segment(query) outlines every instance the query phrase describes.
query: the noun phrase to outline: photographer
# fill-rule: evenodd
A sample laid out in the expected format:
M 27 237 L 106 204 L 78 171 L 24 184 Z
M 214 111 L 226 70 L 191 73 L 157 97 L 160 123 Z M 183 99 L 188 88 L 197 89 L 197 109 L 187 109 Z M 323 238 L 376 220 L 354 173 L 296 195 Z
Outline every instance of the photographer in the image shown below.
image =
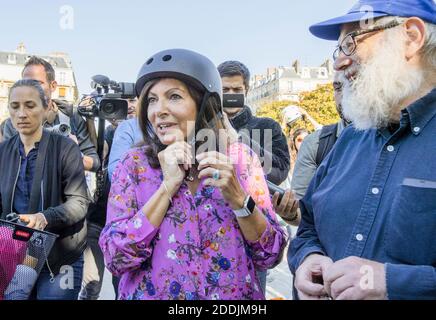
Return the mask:
M 288 174 L 290 166 L 290 160 L 286 138 L 282 131 L 280 124 L 270 118 L 260 118 L 253 115 L 249 106 L 245 105 L 243 107 L 233 108 L 225 107 L 224 111 L 228 116 L 233 127 L 239 132 L 245 129 L 249 131 L 250 135 L 250 146 L 253 150 L 258 153 L 259 158 L 264 160 L 264 170 L 268 180 L 278 185 L 285 180 Z M 218 66 L 218 70 L 220 74 L 223 85 L 223 94 L 241 94 L 246 98 L 249 88 L 249 82 L 250 74 L 248 69 L 245 65 L 238 61 L 225 61 Z M 265 130 L 272 130 L 272 137 L 271 141 L 265 141 Z M 258 129 L 260 132 L 259 142 L 254 138 L 253 131 Z M 270 164 L 271 167 L 265 166 L 265 164 Z
M 9 106 L 10 118 L 14 127 L 18 129 L 18 134 L 0 144 L 0 205 L 1 219 L 5 219 L 6 215 L 11 212 L 18 213 L 21 221 L 31 228 L 48 231 L 59 235 L 35 286 L 33 295 L 37 300 L 77 299 L 81 283 L 83 263 L 83 253 L 86 243 L 86 227 L 84 222 L 89 201 L 80 151 L 76 144 L 70 139 L 44 130 L 42 126 L 49 108 L 47 99 L 39 82 L 35 80 L 20 80 L 13 85 L 9 94 Z M 71 287 L 65 285 L 64 274 L 60 274 L 60 269 L 68 265 L 67 272 L 74 277 Z
M 259 118 L 253 115 L 249 106 L 245 105 L 241 108 L 224 108 L 224 112 L 229 116 L 232 126 L 239 132 L 248 128 L 250 135 L 250 147 L 256 152 L 257 150 L 259 158 L 269 159 L 264 161 L 264 171 L 267 176 L 267 180 L 277 185 L 286 179 L 290 166 L 290 158 L 286 138 L 281 129 L 281 127 L 275 120 L 268 118 Z M 245 65 L 238 61 L 225 61 L 217 67 L 220 74 L 223 85 L 223 94 L 243 94 L 245 98 L 249 89 L 249 82 L 250 74 L 248 69 Z M 257 274 L 264 292 L 266 289 L 266 283 L 267 271 L 258 271 Z M 272 130 L 272 137 L 271 141 L 265 141 L 265 130 Z M 253 130 L 260 130 L 260 140 L 256 141 L 253 134 Z M 268 167 L 267 163 L 271 164 L 271 168 Z
M 105 174 L 104 183 L 101 194 L 97 197 L 96 201 L 89 205 L 87 217 L 88 233 L 87 240 L 88 246 L 84 253 L 84 268 L 82 288 L 80 295 L 80 300 L 97 300 L 100 294 L 102 285 L 105 267 L 103 254 L 98 243 L 101 231 L 106 223 L 106 214 L 109 191 L 110 191 L 110 175 Z M 132 120 L 137 122 L 136 115 L 136 99 L 127 99 L 128 103 L 128 111 L 127 120 L 117 119 L 113 120 L 109 120 L 110 125 L 105 128 L 104 136 L 105 144 L 103 162 L 103 168 L 107 171 L 109 155 L 111 153 L 114 137 L 121 124 Z M 123 144 L 127 151 L 130 146 L 129 144 Z M 118 286 L 114 284 L 115 292 Z
M 62 123 L 68 124 L 71 129 L 71 133 L 70 138 L 77 143 L 83 156 L 82 159 L 85 170 L 95 172 L 99 168 L 100 164 L 95 145 L 91 139 L 89 129 L 94 130 L 93 121 L 85 121 L 77 112 L 72 105 L 65 103 L 65 101 L 51 99 L 52 93 L 56 91 L 57 83 L 55 80 L 55 72 L 51 64 L 39 57 L 31 56 L 26 63 L 22 73 L 22 78 L 35 80 L 39 82 L 44 91 L 45 95 L 48 99 L 48 108 L 45 119 L 44 127 L 51 128 Z M 11 119 L 7 119 L 5 125 L 2 139 L 6 140 L 17 134 L 17 130 L 13 125 Z

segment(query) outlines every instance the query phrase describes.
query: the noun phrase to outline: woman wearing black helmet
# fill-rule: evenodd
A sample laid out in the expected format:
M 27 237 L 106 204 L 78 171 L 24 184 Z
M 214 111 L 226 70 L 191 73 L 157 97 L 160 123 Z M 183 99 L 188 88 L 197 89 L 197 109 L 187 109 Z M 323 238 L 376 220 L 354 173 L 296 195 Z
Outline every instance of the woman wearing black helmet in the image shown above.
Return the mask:
M 280 260 L 286 241 L 284 233 L 277 222 L 259 160 L 249 148 L 237 141 L 237 136 L 226 118 L 222 119 L 221 99 L 222 93 L 220 76 L 213 63 L 205 57 L 189 50 L 175 49 L 157 53 L 145 63 L 139 74 L 136 86 L 139 110 L 138 116 L 141 129 L 144 136 L 145 146 L 131 150 L 119 164 L 112 178 L 112 186 L 108 209 L 107 224 L 102 233 L 100 241 L 107 265 L 112 273 L 121 277 L 119 292 L 120 299 L 263 299 L 264 295 L 255 276 L 255 268 L 267 269 L 277 264 Z M 194 152 L 202 148 L 199 141 L 191 138 L 205 134 L 210 148 L 225 144 L 225 151 Z M 214 140 L 224 136 L 224 142 Z M 220 129 L 226 133 L 220 135 Z

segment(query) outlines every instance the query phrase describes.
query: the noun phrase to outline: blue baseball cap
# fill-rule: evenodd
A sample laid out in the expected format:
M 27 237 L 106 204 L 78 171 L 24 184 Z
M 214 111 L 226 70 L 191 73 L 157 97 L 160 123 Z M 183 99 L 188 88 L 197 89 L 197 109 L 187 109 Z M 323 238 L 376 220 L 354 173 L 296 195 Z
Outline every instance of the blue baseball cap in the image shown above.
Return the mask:
M 342 24 L 364 21 L 370 18 L 376 18 L 385 16 L 418 17 L 427 22 L 436 24 L 436 2 L 433 0 L 359 0 L 345 15 L 338 17 L 312 25 L 309 29 L 314 36 L 327 40 L 338 40 L 340 35 L 340 29 Z

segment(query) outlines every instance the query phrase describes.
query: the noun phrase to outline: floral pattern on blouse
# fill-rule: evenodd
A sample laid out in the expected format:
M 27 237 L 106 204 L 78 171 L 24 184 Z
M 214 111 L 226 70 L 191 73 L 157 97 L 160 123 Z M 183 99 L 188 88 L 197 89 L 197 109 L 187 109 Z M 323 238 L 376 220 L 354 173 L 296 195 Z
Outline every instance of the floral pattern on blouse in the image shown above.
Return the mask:
M 223 198 L 218 188 L 204 185 L 204 178 L 200 183 L 195 195 L 191 194 L 186 183 L 182 184 L 175 196 L 160 226 L 156 228 L 150 223 L 141 209 L 161 185 L 163 177 L 160 169 L 154 169 L 149 166 L 143 148 L 131 149 L 118 165 L 112 179 L 112 185 L 108 203 L 107 223 L 101 234 L 100 245 L 104 254 L 107 268 L 115 275 L 121 277 L 119 287 L 119 298 L 128 300 L 157 299 L 161 300 L 184 299 L 188 300 L 207 299 L 217 300 L 244 299 L 252 300 L 265 298 L 256 276 L 255 270 L 265 270 L 274 266 L 280 262 L 286 242 L 286 235 L 277 222 L 260 162 L 255 153 L 244 144 L 236 143 L 230 146 L 228 155 L 234 161 L 236 174 L 244 190 L 253 197 L 259 210 L 266 216 L 267 228 L 259 240 L 253 242 L 245 240 L 233 211 Z

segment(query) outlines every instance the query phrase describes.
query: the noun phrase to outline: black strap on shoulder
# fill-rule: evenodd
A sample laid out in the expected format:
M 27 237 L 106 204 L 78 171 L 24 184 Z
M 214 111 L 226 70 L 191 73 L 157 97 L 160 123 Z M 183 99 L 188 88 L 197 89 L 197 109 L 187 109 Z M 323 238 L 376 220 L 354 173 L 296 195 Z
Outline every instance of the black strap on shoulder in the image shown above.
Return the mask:
M 328 154 L 333 147 L 337 139 L 337 137 L 338 123 L 334 124 L 325 126 L 324 125 L 321 131 L 319 139 L 319 145 L 317 150 L 316 161 L 317 166 L 319 166 L 323 160 Z
M 43 135 L 38 148 L 38 154 L 36 162 L 32 185 L 31 189 L 29 205 L 29 213 L 35 213 L 40 211 L 41 185 L 42 185 L 44 168 L 46 157 L 48 153 L 48 146 L 50 138 L 50 134 L 43 130 Z

